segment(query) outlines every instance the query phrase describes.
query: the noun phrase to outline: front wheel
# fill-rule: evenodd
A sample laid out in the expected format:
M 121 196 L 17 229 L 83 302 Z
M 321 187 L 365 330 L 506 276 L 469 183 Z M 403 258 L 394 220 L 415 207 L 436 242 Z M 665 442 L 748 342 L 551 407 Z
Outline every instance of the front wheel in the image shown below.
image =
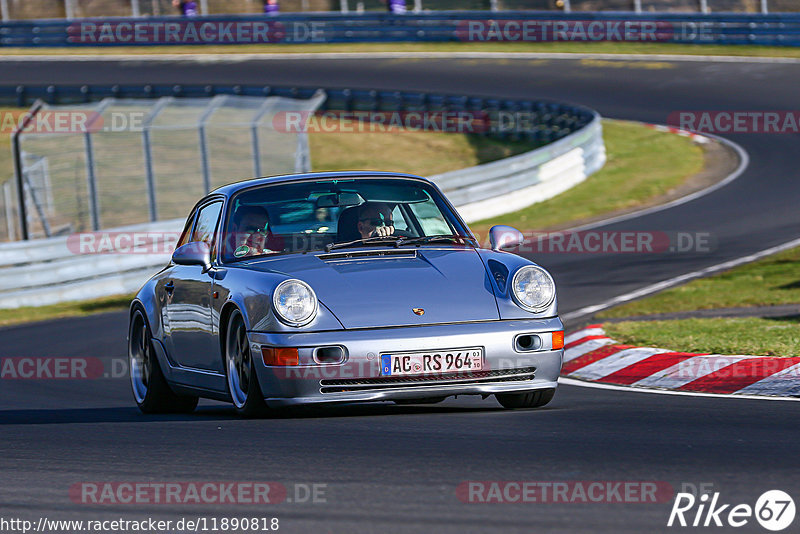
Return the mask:
M 144 413 L 190 413 L 196 408 L 198 401 L 198 396 L 179 396 L 172 391 L 165 379 L 154 351 L 152 337 L 147 323 L 141 310 L 137 309 L 131 318 L 129 329 L 129 358 L 131 385 L 134 398 L 140 410 Z
M 260 388 L 243 318 L 240 312 L 235 311 L 231 317 L 227 331 L 225 358 L 228 389 L 237 414 L 244 417 L 259 417 L 267 414 L 268 408 L 265 402 Z
M 507 409 L 536 408 L 544 406 L 552 400 L 555 394 L 555 387 L 548 389 L 537 390 L 524 393 L 504 394 L 496 394 L 495 397 L 502 406 Z

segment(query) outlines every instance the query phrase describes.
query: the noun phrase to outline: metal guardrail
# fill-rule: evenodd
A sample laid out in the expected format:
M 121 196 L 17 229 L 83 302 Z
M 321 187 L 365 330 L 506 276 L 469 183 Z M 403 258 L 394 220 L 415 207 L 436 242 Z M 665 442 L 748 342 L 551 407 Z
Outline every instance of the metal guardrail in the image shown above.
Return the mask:
M 596 114 L 588 125 L 564 138 L 529 152 L 489 163 L 430 177 L 443 191 L 468 223 L 512 212 L 552 197 L 576 185 L 601 168 L 607 159 L 602 134 L 601 116 Z
M 469 110 L 491 118 L 493 125 L 500 113 L 527 113 L 526 118 L 536 117 L 536 128 L 521 133 L 490 129 L 482 133 L 504 137 L 524 137 L 544 144 L 535 150 L 499 161 L 432 177 L 469 222 L 517 209 L 552 196 L 578 183 L 603 165 L 605 157 L 600 116 L 586 108 L 549 102 L 500 100 L 464 96 L 340 89 L 326 89 L 328 98 L 324 105 L 327 109 L 344 110 L 440 111 Z M 81 255 L 75 251 L 75 236 L 62 236 L 46 239 L 0 244 L 0 308 L 43 305 L 73 300 L 82 300 L 133 292 L 155 271 L 169 262 L 169 253 L 151 254 L 95 254 Z M 0 102 L 9 98 L 23 101 L 45 95 L 52 102 L 92 100 L 113 95 L 159 97 L 167 94 L 207 94 L 208 87 L 141 86 L 137 87 L 0 87 Z M 311 97 L 317 89 L 234 86 L 211 88 L 219 94 L 279 94 Z M 170 220 L 116 229 L 112 232 L 153 233 L 157 240 L 181 230 L 182 220 Z
M 186 19 L 171 17 L 9 21 L 0 23 L 0 46 L 35 47 L 58 47 L 155 45 L 280 43 L 285 44 L 492 41 L 617 41 L 719 44 L 800 45 L 800 13 L 757 14 L 737 13 L 669 13 L 506 11 L 501 13 L 481 11 L 444 11 L 394 15 L 386 13 L 316 13 L 265 15 L 216 15 Z

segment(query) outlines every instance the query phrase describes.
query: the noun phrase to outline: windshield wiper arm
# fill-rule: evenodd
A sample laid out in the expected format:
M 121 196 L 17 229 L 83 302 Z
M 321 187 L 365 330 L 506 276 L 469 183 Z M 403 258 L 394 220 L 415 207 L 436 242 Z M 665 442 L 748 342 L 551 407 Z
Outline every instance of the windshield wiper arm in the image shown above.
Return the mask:
M 444 234 L 442 235 L 420 236 L 421 237 L 402 238 L 395 243 L 398 246 L 406 244 L 423 244 L 437 242 L 450 242 L 463 243 L 466 241 L 462 236 L 454 235 L 448 235 Z
M 325 248 L 326 252 L 329 252 L 335 249 L 344 248 L 365 244 L 385 242 L 389 242 L 398 243 L 404 239 L 401 236 L 391 235 L 385 236 L 374 236 L 341 243 L 328 243 Z

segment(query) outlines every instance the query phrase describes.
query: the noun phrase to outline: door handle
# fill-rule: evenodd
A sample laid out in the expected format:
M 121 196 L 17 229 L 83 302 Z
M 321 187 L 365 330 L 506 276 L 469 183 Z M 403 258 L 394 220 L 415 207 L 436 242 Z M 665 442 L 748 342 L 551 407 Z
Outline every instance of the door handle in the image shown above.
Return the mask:
M 175 286 L 173 281 L 169 281 L 169 282 L 165 284 L 164 288 L 167 292 L 171 294 L 174 290 Z

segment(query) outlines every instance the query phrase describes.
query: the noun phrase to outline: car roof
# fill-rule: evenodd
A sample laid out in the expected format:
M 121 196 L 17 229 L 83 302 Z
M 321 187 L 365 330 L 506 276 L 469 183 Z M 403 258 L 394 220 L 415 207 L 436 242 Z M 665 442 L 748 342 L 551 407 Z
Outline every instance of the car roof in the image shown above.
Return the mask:
M 229 197 L 240 190 L 261 185 L 271 185 L 289 182 L 306 181 L 312 181 L 342 178 L 372 177 L 401 178 L 420 180 L 431 183 L 428 179 L 413 174 L 379 171 L 338 171 L 336 172 L 315 172 L 274 176 L 251 179 L 225 185 L 218 188 L 210 192 L 208 196 L 217 195 L 222 195 Z

